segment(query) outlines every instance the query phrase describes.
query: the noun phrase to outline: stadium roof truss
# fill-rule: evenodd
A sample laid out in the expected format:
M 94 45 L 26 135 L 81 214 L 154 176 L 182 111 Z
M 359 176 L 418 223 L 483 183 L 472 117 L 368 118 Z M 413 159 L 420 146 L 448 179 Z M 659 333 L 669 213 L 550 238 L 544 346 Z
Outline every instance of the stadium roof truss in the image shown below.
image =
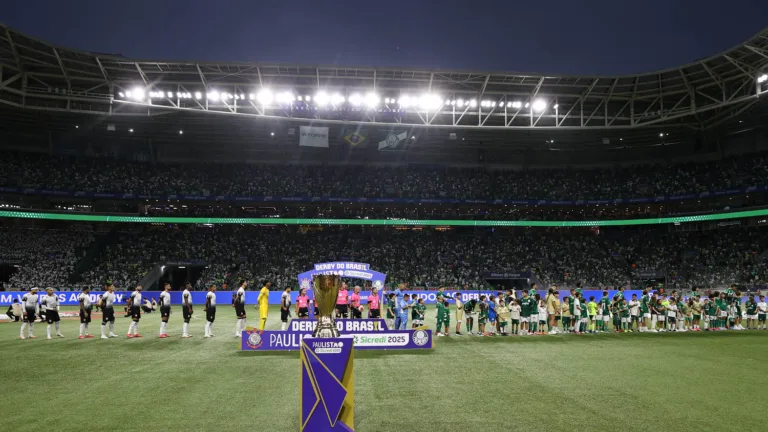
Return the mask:
M 22 108 L 106 115 L 158 115 L 173 111 L 188 111 L 320 123 L 357 123 L 444 128 L 528 129 L 623 129 L 650 126 L 682 125 L 699 130 L 713 127 L 750 108 L 768 91 L 768 27 L 744 43 L 722 53 L 675 68 L 645 74 L 618 76 L 550 76 L 530 74 L 379 68 L 358 68 L 240 63 L 162 62 L 130 59 L 115 55 L 91 53 L 56 46 L 0 25 L 0 102 Z M 266 90 L 278 94 L 290 94 L 292 103 L 263 103 L 253 95 Z M 306 101 L 306 96 L 314 97 L 322 91 L 342 102 L 321 107 Z M 350 105 L 351 99 L 373 94 L 378 98 L 374 108 Z M 405 94 L 416 101 L 431 97 L 429 107 L 403 107 Z M 125 97 L 137 89 L 146 97 Z

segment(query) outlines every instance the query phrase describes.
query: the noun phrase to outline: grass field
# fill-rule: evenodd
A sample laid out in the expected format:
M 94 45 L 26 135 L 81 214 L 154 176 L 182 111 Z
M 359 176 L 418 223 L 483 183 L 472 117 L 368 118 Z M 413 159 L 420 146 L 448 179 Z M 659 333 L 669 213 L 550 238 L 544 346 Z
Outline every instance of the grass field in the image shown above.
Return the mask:
M 427 352 L 359 352 L 355 354 L 356 431 L 580 430 L 599 431 L 745 431 L 766 430 L 765 409 L 768 403 L 768 330 L 712 333 L 563 335 L 532 337 L 450 337 L 437 339 L 435 349 Z M 145 315 L 141 321 L 142 340 L 124 338 L 130 320 L 119 317 L 116 326 L 120 339 L 99 340 L 100 318 L 90 325 L 95 339 L 77 340 L 78 319 L 65 319 L 62 324 L 63 339 L 45 340 L 45 324 L 36 324 L 36 340 L 18 340 L 19 323 L 0 323 L 0 417 L 3 429 L 16 431 L 113 430 L 127 431 L 216 430 L 296 431 L 299 424 L 299 353 L 239 352 L 239 341 L 233 337 L 234 317 L 228 307 L 220 307 L 214 339 L 204 339 L 202 310 L 191 325 L 192 339 L 181 340 L 181 313 L 170 316 L 169 339 L 156 339 L 160 315 Z M 267 327 L 279 329 L 279 313 L 273 309 Z M 257 323 L 257 312 L 249 306 L 249 324 Z

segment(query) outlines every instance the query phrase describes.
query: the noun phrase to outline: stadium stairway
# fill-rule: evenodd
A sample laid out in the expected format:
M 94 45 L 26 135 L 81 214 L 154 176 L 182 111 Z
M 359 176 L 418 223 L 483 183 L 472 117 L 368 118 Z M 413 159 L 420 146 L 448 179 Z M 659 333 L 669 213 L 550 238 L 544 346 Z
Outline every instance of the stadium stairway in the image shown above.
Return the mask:
M 69 283 L 74 284 L 81 281 L 81 277 L 82 273 L 92 267 L 96 258 L 100 256 L 105 251 L 108 246 L 116 244 L 118 240 L 117 230 L 116 227 L 102 235 L 96 237 L 95 241 L 91 244 L 86 253 L 75 265 L 73 271 L 69 277 Z

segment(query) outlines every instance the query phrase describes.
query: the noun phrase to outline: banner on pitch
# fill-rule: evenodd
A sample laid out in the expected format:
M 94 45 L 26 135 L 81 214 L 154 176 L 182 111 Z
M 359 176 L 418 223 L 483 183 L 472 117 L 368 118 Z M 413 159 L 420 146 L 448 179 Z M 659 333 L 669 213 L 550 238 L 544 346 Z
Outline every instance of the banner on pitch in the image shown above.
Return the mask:
M 422 329 L 392 330 L 388 328 L 384 319 L 340 319 L 335 321 L 337 328 L 342 336 L 351 336 L 354 341 L 354 349 L 373 350 L 396 350 L 427 349 L 433 348 L 433 337 L 431 331 Z M 288 330 L 260 330 L 251 328 L 242 333 L 241 350 L 248 351 L 292 351 L 301 349 L 302 340 L 311 336 L 317 322 L 313 320 L 299 320 L 295 319 L 290 322 Z
M 299 146 L 329 148 L 329 140 L 328 136 L 329 132 L 329 127 L 300 126 L 300 139 Z

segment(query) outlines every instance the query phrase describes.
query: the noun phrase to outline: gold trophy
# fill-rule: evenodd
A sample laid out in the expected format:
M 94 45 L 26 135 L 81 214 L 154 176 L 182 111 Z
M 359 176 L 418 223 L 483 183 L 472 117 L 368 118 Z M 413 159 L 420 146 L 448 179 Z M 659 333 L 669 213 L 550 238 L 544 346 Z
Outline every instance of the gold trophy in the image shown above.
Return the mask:
M 341 277 L 338 275 L 314 275 L 312 283 L 314 294 L 314 300 L 318 310 L 317 323 L 312 336 L 318 338 L 335 338 L 340 336 L 333 317 L 334 312 L 339 289 L 341 284 Z

